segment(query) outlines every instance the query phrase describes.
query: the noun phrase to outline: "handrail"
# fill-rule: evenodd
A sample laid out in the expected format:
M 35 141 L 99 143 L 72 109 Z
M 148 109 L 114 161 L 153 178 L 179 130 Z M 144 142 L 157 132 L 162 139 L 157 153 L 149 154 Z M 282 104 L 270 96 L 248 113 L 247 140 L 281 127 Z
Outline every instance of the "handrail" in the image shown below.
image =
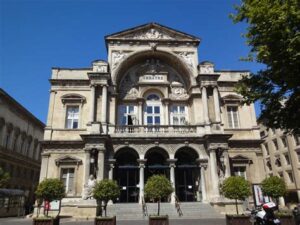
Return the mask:
M 144 216 L 148 216 L 148 214 L 147 205 L 146 205 L 144 197 L 142 197 L 142 206 L 143 214 Z
M 177 196 L 175 194 L 175 207 L 179 216 L 183 216 L 183 213 L 180 206 L 180 202 Z

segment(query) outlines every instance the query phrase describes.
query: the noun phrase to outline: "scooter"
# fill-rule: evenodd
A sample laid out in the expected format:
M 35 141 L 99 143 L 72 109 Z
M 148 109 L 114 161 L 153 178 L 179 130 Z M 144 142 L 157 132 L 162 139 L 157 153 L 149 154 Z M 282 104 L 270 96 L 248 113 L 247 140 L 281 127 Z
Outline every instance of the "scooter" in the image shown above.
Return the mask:
M 254 221 L 254 224 L 259 225 L 281 225 L 281 224 L 280 220 L 275 217 L 274 212 L 277 208 L 276 204 L 272 202 L 270 202 L 262 205 L 261 209 L 257 210 L 252 210 L 251 213 L 251 221 Z

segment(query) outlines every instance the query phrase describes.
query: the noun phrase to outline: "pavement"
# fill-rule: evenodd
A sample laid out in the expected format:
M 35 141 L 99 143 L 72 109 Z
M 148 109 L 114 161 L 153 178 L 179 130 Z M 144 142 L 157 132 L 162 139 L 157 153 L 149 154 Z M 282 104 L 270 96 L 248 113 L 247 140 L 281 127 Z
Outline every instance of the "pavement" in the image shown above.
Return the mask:
M 225 219 L 177 219 L 175 220 L 170 220 L 169 224 L 172 225 L 225 225 L 226 223 Z M 0 218 L 0 225 L 32 225 L 32 219 L 30 218 Z M 93 225 L 95 221 L 91 220 L 82 220 L 76 221 L 76 219 L 70 218 L 60 219 L 60 224 L 63 225 L 63 224 L 70 225 L 74 224 L 75 225 Z M 143 221 L 135 220 L 128 220 L 118 221 L 117 219 L 117 225 L 148 225 L 148 220 L 141 220 Z

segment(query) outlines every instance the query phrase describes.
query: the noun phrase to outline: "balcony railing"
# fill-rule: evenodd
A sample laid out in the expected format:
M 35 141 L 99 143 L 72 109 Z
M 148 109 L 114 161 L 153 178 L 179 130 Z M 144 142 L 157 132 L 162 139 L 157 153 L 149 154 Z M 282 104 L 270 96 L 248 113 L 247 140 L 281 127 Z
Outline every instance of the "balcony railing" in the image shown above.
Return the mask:
M 193 125 L 175 125 L 171 126 L 165 125 L 158 125 L 160 126 L 154 125 L 155 126 L 147 125 L 129 125 L 125 126 L 123 125 L 119 125 L 115 127 L 115 133 L 119 134 L 124 133 L 135 133 L 142 134 L 140 133 L 167 134 L 190 134 L 197 133 L 197 126 Z

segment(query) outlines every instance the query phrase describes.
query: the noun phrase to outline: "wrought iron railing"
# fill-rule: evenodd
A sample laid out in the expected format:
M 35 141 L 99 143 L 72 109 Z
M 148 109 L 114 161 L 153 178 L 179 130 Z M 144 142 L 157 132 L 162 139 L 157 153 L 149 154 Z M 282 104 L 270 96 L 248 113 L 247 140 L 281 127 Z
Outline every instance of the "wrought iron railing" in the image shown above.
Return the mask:
M 144 197 L 142 197 L 142 206 L 143 216 L 148 216 L 148 211 L 146 203 Z
M 197 131 L 197 126 L 195 125 L 171 125 L 173 126 L 165 125 L 155 125 L 151 126 L 145 125 L 117 125 L 115 128 L 115 133 L 155 133 L 165 134 L 169 133 L 178 134 L 185 134 L 196 133 Z
M 177 196 L 175 194 L 175 207 L 179 216 L 183 216 L 183 213 L 180 206 L 180 202 Z

